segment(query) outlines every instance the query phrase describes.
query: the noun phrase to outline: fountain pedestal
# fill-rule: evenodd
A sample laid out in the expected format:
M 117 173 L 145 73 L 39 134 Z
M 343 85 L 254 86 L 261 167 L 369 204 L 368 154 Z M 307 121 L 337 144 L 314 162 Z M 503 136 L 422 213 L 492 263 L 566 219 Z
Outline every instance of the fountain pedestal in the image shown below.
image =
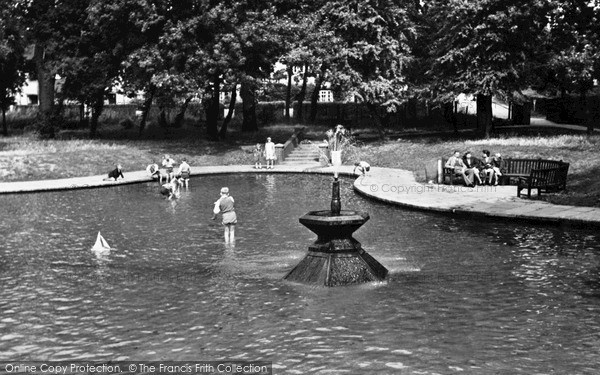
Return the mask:
M 298 220 L 319 237 L 308 249 L 308 253 L 302 261 L 284 277 L 288 280 L 303 283 L 330 286 L 348 285 L 376 281 L 383 281 L 389 271 L 362 248 L 360 243 L 351 235 L 369 219 L 369 213 L 363 212 L 342 210 L 339 198 L 339 182 L 336 177 L 333 185 L 332 204 L 332 211 L 310 211 Z

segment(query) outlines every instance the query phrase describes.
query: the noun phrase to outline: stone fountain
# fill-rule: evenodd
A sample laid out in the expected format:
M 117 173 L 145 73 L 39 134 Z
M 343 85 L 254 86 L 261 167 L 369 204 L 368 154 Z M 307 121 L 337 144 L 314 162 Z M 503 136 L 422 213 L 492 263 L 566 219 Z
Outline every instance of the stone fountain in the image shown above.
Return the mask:
M 340 191 L 340 182 L 336 171 L 333 182 L 331 206 L 331 210 L 315 211 L 309 212 L 299 219 L 300 223 L 319 236 L 314 244 L 310 245 L 307 254 L 300 263 L 287 274 L 284 278 L 291 281 L 309 284 L 329 286 L 337 286 L 355 284 L 384 280 L 389 271 L 375 259 L 363 250 L 360 243 L 351 235 L 369 219 L 369 214 L 364 212 L 341 210 Z

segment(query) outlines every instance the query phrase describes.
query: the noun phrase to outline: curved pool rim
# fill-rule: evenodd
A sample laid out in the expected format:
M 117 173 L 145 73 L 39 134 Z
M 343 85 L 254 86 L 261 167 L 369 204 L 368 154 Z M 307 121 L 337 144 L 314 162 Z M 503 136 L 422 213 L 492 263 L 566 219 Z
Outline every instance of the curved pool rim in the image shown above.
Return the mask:
M 369 176 L 374 179 L 369 186 L 358 182 L 361 177 L 355 174 L 353 166 L 344 165 L 337 168 L 339 175 L 346 177 L 356 177 L 353 186 L 356 193 L 373 200 L 409 209 L 476 219 L 482 218 L 491 220 L 506 219 L 540 224 L 561 225 L 579 227 L 600 227 L 600 208 L 556 205 L 535 200 L 529 201 L 517 199 L 513 187 L 497 187 L 502 189 L 494 204 L 496 209 L 491 211 L 479 204 L 489 204 L 489 200 L 478 197 L 453 196 L 453 200 L 458 203 L 453 206 L 436 204 L 435 200 L 428 203 L 410 200 L 400 194 L 392 198 L 373 193 L 367 188 L 375 184 L 392 181 L 397 186 L 405 185 L 410 186 L 425 187 L 429 185 L 418 183 L 411 171 L 393 168 L 372 167 Z M 154 181 L 145 171 L 124 172 L 126 179 L 117 181 L 103 181 L 104 175 L 68 178 L 64 179 L 29 181 L 0 183 L 0 194 L 38 193 L 42 192 L 99 188 L 149 182 Z M 257 169 L 249 165 L 203 166 L 191 167 L 191 177 L 225 174 L 260 173 L 277 174 L 310 174 L 333 175 L 334 167 L 326 167 L 312 164 L 302 165 L 278 165 L 272 169 Z M 535 205 L 542 206 L 538 211 L 555 208 L 554 212 L 533 212 L 528 208 Z M 522 207 L 524 212 L 513 212 Z M 572 214 L 564 213 L 569 210 Z

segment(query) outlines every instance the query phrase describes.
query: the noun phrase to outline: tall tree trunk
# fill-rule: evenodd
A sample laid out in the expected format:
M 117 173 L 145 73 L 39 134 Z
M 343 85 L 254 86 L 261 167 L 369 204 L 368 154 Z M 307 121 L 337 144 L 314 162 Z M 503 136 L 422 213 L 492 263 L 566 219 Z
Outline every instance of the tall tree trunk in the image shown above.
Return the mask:
M 145 128 L 148 116 L 151 109 L 152 103 L 156 90 L 156 86 L 153 84 L 149 84 L 148 90 L 146 93 L 146 97 L 143 104 L 142 113 L 139 126 L 139 135 L 141 136 Z
M 85 115 L 85 104 L 83 100 L 81 100 L 79 106 L 78 105 L 79 111 L 79 124 L 82 128 L 85 125 L 87 125 L 87 119 Z
M 92 112 L 90 124 L 90 137 L 95 138 L 97 134 L 98 122 L 100 116 L 104 107 L 104 89 L 100 89 L 95 95 L 94 100 L 92 104 Z
M 168 122 L 166 114 L 166 110 L 164 106 L 160 106 L 159 108 L 158 123 L 160 127 L 164 128 L 168 128 L 170 124 Z
M 314 90 L 311 94 L 311 107 L 310 111 L 309 120 L 313 124 L 316 120 L 318 105 L 319 96 L 326 71 L 326 67 L 325 64 L 322 64 L 320 71 L 317 77 L 316 77 Z
M 219 137 L 224 140 L 227 136 L 227 131 L 228 125 L 232 119 L 235 108 L 235 106 L 237 99 L 237 84 L 234 84 L 231 93 L 227 116 L 224 119 L 220 130 L 219 131 Z
M 378 112 L 378 106 L 372 103 L 365 103 L 368 110 L 375 123 L 376 128 L 379 134 L 381 140 L 385 140 L 385 133 L 382 124 L 382 119 Z
M 453 130 L 455 134 L 458 134 L 459 132 L 457 124 L 457 119 L 456 112 L 457 104 L 456 100 L 451 102 L 446 102 L 443 104 L 444 116 L 445 120 L 452 125 Z
M 492 95 L 486 95 L 479 93 L 481 94 L 477 94 L 477 129 L 483 132 L 483 136 L 487 139 L 490 138 L 490 134 L 492 126 Z
M 221 82 L 220 73 L 218 72 L 214 74 L 212 84 L 210 90 L 209 103 L 205 108 L 206 112 L 207 128 L 207 135 L 209 140 L 218 141 L 218 122 L 220 106 L 220 88 Z
M 524 103 L 520 104 L 513 103 L 511 107 L 512 109 L 512 118 L 513 124 L 517 125 L 530 125 L 531 119 L 531 105 L 528 101 Z
M 8 130 L 6 118 L 6 108 L 2 107 L 2 116 L 3 134 L 4 136 L 8 136 Z
M 560 93 L 560 97 L 559 102 L 560 100 L 559 111 L 559 122 L 569 122 L 568 107 L 569 107 L 567 103 L 566 88 L 561 88 Z
M 242 131 L 257 131 L 258 129 L 257 121 L 256 116 L 256 108 L 257 104 L 256 99 L 256 91 L 254 83 L 247 79 L 242 81 L 240 94 L 243 102 L 243 114 Z
M 175 117 L 173 127 L 178 128 L 182 126 L 185 115 L 187 108 L 193 97 L 194 96 L 187 96 L 185 100 L 176 116 Z
M 34 53 L 34 59 L 38 81 L 39 103 L 39 112 L 41 120 L 40 134 L 44 137 L 53 138 L 55 134 L 54 123 L 54 115 L 53 111 L 54 105 L 54 96 L 55 74 L 49 70 L 44 59 L 44 46 L 36 43 Z
M 303 79 L 301 89 L 297 97 L 298 107 L 297 105 L 298 109 L 296 116 L 295 116 L 298 122 L 302 122 L 303 120 L 303 103 L 305 99 L 306 95 L 306 91 L 308 75 L 308 67 L 305 63 L 304 68 Z
M 287 72 L 287 86 L 286 90 L 285 109 L 285 118 L 286 122 L 290 123 L 290 115 L 291 99 L 292 85 L 293 67 L 292 65 L 288 65 L 286 70 Z
M 586 127 L 586 135 L 592 135 L 594 131 L 594 118 L 593 111 L 590 109 L 591 105 L 590 101 L 589 101 L 585 91 L 582 91 L 580 97 L 582 105 L 584 116 L 584 124 Z

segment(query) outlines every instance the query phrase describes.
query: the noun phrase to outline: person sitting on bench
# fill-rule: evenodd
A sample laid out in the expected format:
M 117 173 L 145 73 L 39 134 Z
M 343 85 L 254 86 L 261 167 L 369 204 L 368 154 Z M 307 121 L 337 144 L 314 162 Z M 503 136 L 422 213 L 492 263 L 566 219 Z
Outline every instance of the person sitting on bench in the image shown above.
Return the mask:
M 485 180 L 485 184 L 492 185 L 494 178 L 495 174 L 495 170 L 493 168 L 493 160 L 489 150 L 483 150 L 482 153 L 481 166 L 482 164 L 482 174 Z
M 494 185 L 498 185 L 499 181 L 499 177 L 501 177 L 506 170 L 506 162 L 502 157 L 500 153 L 496 153 L 494 157 L 492 159 L 492 163 L 494 171 L 495 179 Z
M 465 173 L 468 177 L 470 175 L 475 177 L 469 179 L 473 182 L 469 186 L 475 186 L 475 178 L 480 186 L 482 183 L 480 176 L 480 172 L 479 167 L 480 169 L 481 164 L 480 160 L 473 156 L 470 151 L 467 151 L 463 158 L 463 162 L 466 168 Z
M 462 176 L 464 181 L 467 186 L 471 185 L 471 181 L 465 173 L 466 167 L 463 161 L 460 156 L 460 151 L 454 151 L 454 153 L 447 161 L 445 165 L 446 168 L 452 168 L 455 174 Z

